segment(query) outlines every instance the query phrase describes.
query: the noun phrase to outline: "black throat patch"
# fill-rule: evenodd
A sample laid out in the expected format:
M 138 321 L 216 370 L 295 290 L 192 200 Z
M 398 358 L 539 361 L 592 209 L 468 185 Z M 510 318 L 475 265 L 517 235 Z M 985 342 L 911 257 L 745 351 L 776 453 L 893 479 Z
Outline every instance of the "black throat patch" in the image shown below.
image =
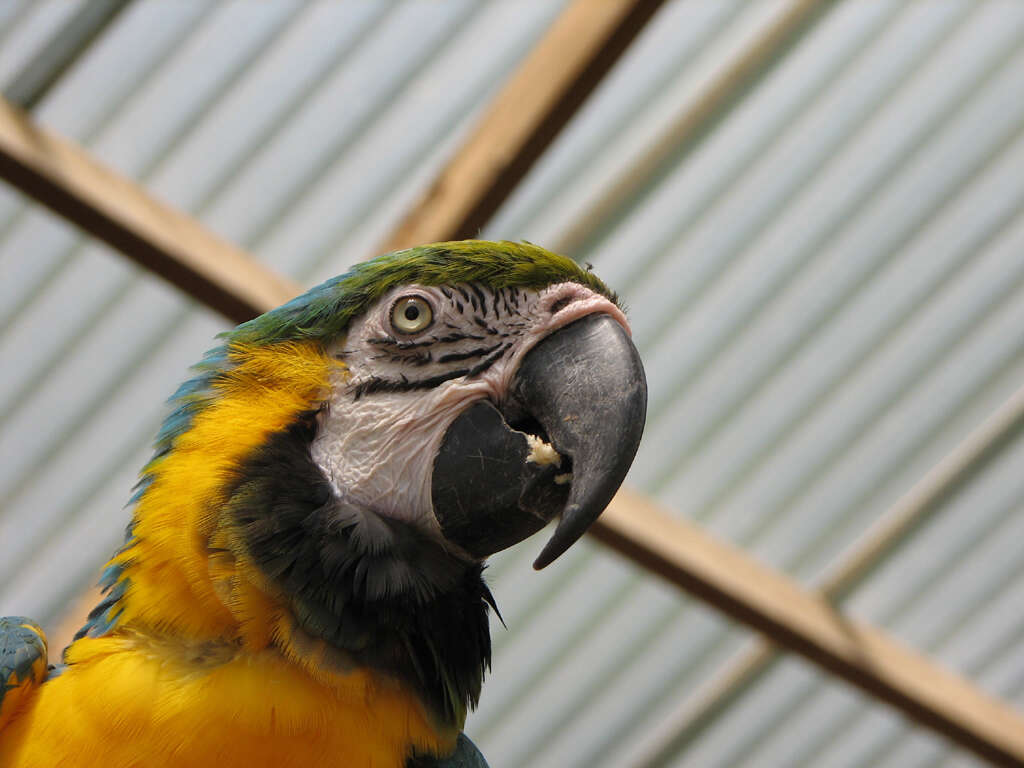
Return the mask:
M 371 668 L 409 685 L 444 724 L 460 724 L 468 708 L 477 705 L 484 673 L 490 666 L 489 608 L 495 605 L 481 574 L 484 566 L 455 558 L 441 544 L 410 525 L 374 513 L 337 498 L 309 452 L 315 432 L 315 413 L 308 413 L 287 430 L 272 437 L 240 466 L 228 489 L 227 518 L 236 527 L 253 561 L 288 600 L 293 618 L 304 633 L 330 644 L 355 666 Z

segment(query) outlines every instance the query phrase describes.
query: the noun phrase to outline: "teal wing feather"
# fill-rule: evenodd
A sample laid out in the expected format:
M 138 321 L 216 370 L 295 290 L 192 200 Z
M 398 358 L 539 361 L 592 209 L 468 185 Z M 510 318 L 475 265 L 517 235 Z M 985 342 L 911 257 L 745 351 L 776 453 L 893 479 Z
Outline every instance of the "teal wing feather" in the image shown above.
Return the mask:
M 47 649 L 45 637 L 41 628 L 33 622 L 22 617 L 1 617 L 0 622 L 0 730 L 9 721 L 32 693 L 45 680 L 47 673 Z
M 454 753 L 444 758 L 432 757 L 413 757 L 406 761 L 406 768 L 490 768 L 481 753 L 465 734 L 460 733 L 457 742 Z

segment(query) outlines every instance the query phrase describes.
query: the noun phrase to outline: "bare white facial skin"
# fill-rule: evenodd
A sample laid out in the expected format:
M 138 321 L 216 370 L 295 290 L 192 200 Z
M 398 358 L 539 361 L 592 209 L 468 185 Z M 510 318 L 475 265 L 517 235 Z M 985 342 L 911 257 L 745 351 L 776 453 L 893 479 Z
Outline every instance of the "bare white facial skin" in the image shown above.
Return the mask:
M 434 459 L 449 425 L 469 404 L 486 399 L 501 407 L 524 354 L 550 333 L 591 313 L 609 313 L 629 332 L 625 315 L 608 299 L 577 283 L 561 283 L 538 291 L 504 289 L 490 291 L 478 286 L 433 287 L 406 285 L 389 291 L 365 314 L 352 321 L 347 338 L 329 352 L 347 366 L 334 375 L 331 397 L 320 417 L 319 431 L 311 446 L 312 458 L 328 479 L 336 493 L 376 512 L 441 534 L 431 506 L 431 477 Z M 432 312 L 432 323 L 418 334 L 404 334 L 397 331 L 391 316 L 395 304 L 413 295 L 427 302 Z

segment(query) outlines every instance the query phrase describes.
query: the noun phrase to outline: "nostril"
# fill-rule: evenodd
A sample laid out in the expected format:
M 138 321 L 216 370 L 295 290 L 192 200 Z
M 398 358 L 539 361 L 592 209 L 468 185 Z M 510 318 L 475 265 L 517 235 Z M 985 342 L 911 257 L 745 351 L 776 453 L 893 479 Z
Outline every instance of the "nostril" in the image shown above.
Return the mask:
M 553 303 L 550 308 L 550 314 L 553 315 L 571 303 L 575 297 L 571 296 L 564 296 Z

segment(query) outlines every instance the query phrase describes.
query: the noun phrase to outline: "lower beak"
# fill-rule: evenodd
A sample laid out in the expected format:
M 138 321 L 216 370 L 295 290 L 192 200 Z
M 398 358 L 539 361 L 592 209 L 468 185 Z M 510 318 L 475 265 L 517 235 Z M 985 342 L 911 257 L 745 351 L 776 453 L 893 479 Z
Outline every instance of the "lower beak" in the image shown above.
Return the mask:
M 639 356 L 625 329 L 608 314 L 593 314 L 576 321 L 545 338 L 525 355 L 501 410 L 487 400 L 470 406 L 451 423 L 434 464 L 431 489 L 434 510 L 445 537 L 479 560 L 529 537 L 556 516 L 561 516 L 555 532 L 533 565 L 543 569 L 573 544 L 605 509 L 624 479 L 636 453 L 643 430 L 646 411 L 646 382 Z

